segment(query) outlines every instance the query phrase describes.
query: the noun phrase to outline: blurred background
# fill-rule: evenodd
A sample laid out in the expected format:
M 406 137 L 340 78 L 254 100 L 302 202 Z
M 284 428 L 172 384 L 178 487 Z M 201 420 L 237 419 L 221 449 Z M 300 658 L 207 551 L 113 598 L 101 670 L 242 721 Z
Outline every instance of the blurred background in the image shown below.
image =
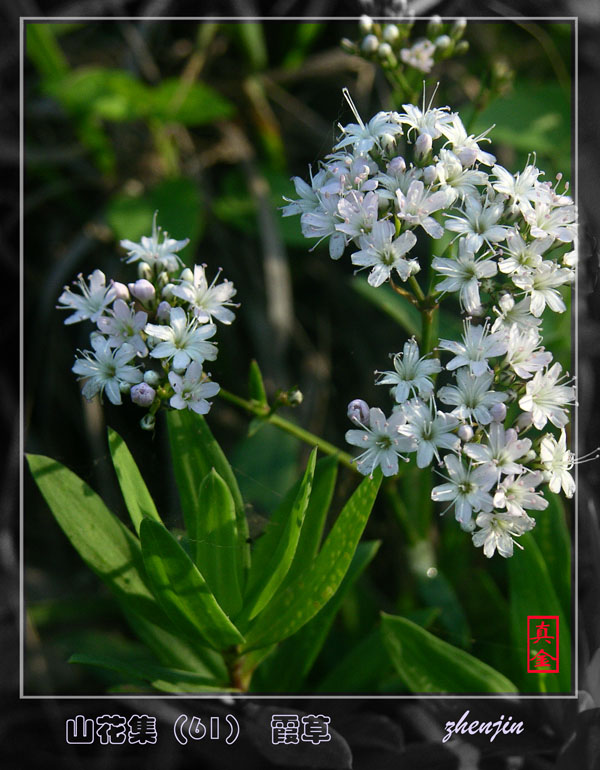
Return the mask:
M 153 211 L 172 238 L 191 240 L 181 255 L 188 265 L 207 263 L 209 281 L 219 268 L 235 284 L 240 305 L 234 325 L 219 328 L 219 357 L 210 370 L 221 386 L 246 398 L 249 360 L 259 361 L 269 395 L 297 386 L 304 396 L 301 407 L 283 412 L 291 420 L 345 449 L 346 404 L 356 396 L 388 409 L 388 392 L 374 386 L 373 370 L 388 368 L 388 359 L 420 325 L 411 308 L 385 287 L 373 292 L 362 276 L 354 278 L 350 260 L 330 261 L 326 244 L 315 247 L 301 235 L 299 217 L 281 218 L 282 196 L 296 197 L 290 176 L 303 176 L 331 149 L 338 125 L 354 121 L 341 92 L 346 86 L 365 120 L 381 109 L 399 107 L 379 66 L 340 49 L 341 38 L 358 39 L 356 21 L 222 23 L 105 20 L 26 25 L 25 85 L 25 449 L 57 458 L 97 489 L 114 512 L 125 513 L 104 440 L 108 424 L 122 434 L 139 463 L 165 522 L 176 530 L 181 524 L 163 421 L 152 436 L 139 428 L 137 407 L 85 402 L 71 369 L 76 349 L 89 347 L 89 324 L 66 327 L 55 305 L 64 284 L 97 268 L 119 281 L 134 280 L 135 270 L 123 264 L 119 240 L 150 235 Z M 379 610 L 412 614 L 443 639 L 471 651 L 516 680 L 518 673 L 505 664 L 511 641 L 506 636 L 508 578 L 504 559 L 486 560 L 451 518 L 440 519 L 428 499 L 431 477 L 419 471 L 406 481 L 405 512 L 378 501 L 364 537 L 383 541 L 376 561 L 342 608 L 313 677 L 316 686 L 342 652 L 350 651 L 377 619 Z M 488 148 L 511 170 L 523 168 L 532 149 L 548 180 L 560 171 L 571 180 L 573 30 L 567 22 L 471 22 L 466 28 L 467 54 L 436 66 L 428 82 L 441 81 L 434 104 L 458 110 L 472 134 L 495 125 Z M 25 473 L 26 692 L 34 693 L 95 693 L 117 685 L 112 675 L 66 664 L 69 654 L 80 649 L 135 657 L 143 654 L 107 594 L 70 546 Z M 269 425 L 248 438 L 249 416 L 217 399 L 208 420 L 238 475 L 255 536 L 305 463 L 309 448 Z M 547 319 L 546 342 L 566 369 L 571 369 L 571 321 L 568 313 Z M 435 579 L 421 579 L 414 564 L 423 556 L 407 548 L 406 517 L 434 547 Z M 334 516 L 358 479 L 343 469 L 333 510 Z M 441 321 L 458 337 L 459 319 L 449 314 Z M 416 21 L 414 37 L 425 33 L 426 22 Z

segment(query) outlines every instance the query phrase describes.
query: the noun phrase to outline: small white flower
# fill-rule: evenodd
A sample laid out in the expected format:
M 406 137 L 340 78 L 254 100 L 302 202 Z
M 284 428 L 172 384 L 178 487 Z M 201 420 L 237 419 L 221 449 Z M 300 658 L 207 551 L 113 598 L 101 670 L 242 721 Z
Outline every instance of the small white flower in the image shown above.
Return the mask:
M 492 187 L 498 192 L 508 197 L 511 211 L 519 210 L 524 211 L 531 208 L 531 202 L 537 199 L 538 195 L 538 186 L 537 182 L 538 178 L 542 172 L 534 166 L 529 163 L 524 170 L 513 175 L 503 167 L 497 164 L 491 169 L 497 180 L 498 181 L 492 183 Z
M 328 162 L 326 168 L 328 179 L 320 188 L 321 194 L 337 194 L 342 195 L 352 190 L 365 193 L 377 189 L 378 181 L 369 177 L 377 171 L 378 166 L 370 157 L 361 155 L 355 156 L 342 152 L 328 156 Z
M 332 259 L 339 259 L 343 253 L 346 242 L 344 235 L 336 230 L 336 226 L 341 222 L 338 213 L 338 203 L 340 199 L 337 195 L 319 195 L 320 206 L 314 210 L 303 213 L 301 217 L 301 226 L 302 234 L 307 238 L 319 238 L 312 250 L 325 238 L 329 238 L 329 252 Z
M 564 430 L 561 430 L 558 442 L 551 434 L 547 434 L 542 438 L 540 446 L 540 459 L 545 471 L 546 479 L 549 483 L 550 490 L 554 493 L 559 493 L 562 488 L 567 498 L 572 498 L 575 492 L 575 483 L 570 471 L 574 464 L 574 454 L 566 448 L 566 436 Z
M 500 297 L 499 306 L 492 308 L 498 317 L 491 328 L 495 332 L 503 328 L 508 330 L 515 324 L 520 331 L 525 331 L 529 329 L 538 327 L 541 323 L 541 319 L 537 318 L 531 314 L 530 301 L 528 297 L 516 303 L 513 297 L 509 294 L 505 294 Z
M 517 375 L 525 380 L 532 377 L 534 373 L 549 365 L 552 359 L 552 354 L 541 347 L 542 340 L 536 327 L 520 330 L 517 324 L 513 324 L 506 337 L 507 349 L 506 362 Z
M 435 44 L 428 39 L 424 39 L 415 43 L 409 48 L 402 48 L 400 51 L 400 57 L 403 62 L 424 73 L 429 73 L 434 65 L 434 56 L 436 48 Z
M 443 227 L 430 215 L 448 205 L 448 194 L 443 189 L 433 193 L 419 180 L 413 180 L 410 184 L 406 196 L 401 189 L 396 190 L 397 216 L 412 226 L 421 226 L 433 238 L 437 239 L 443 237 Z
M 503 249 L 503 254 L 508 254 L 508 257 L 500 258 L 498 262 L 499 269 L 502 273 L 510 275 L 514 273 L 525 274 L 536 270 L 542 263 L 542 256 L 552 244 L 554 240 L 552 237 L 536 239 L 529 243 L 524 240 L 518 230 L 514 229 L 508 232 L 506 238 L 506 245 Z
M 185 369 L 193 360 L 201 363 L 205 360 L 214 361 L 217 356 L 217 349 L 215 344 L 205 341 L 216 333 L 216 328 L 214 324 L 206 324 L 199 327 L 197 319 L 188 320 L 187 316 L 183 308 L 177 307 L 171 309 L 170 320 L 170 325 L 147 324 L 144 331 L 148 335 L 160 341 L 151 351 L 151 357 L 172 360 L 173 367 L 177 370 Z
M 284 217 L 310 212 L 318 209 L 320 205 L 320 201 L 317 192 L 324 183 L 327 173 L 323 168 L 313 177 L 312 170 L 309 165 L 309 172 L 311 179 L 311 185 L 307 184 L 304 180 L 299 177 L 292 177 L 296 192 L 300 197 L 296 200 L 291 199 L 284 196 L 282 197 L 289 205 L 281 207 L 281 212 Z
M 436 166 L 438 178 L 441 186 L 449 192 L 449 203 L 453 203 L 458 197 L 475 196 L 479 194 L 477 185 L 484 185 L 487 181 L 487 176 L 484 172 L 468 168 L 464 168 L 458 157 L 451 151 L 447 149 L 442 149 L 439 155 L 440 159 Z
M 345 126 L 338 125 L 344 136 L 333 148 L 338 150 L 349 145 L 353 145 L 356 153 L 368 153 L 375 145 L 380 149 L 392 143 L 396 136 L 403 133 L 402 127 L 398 122 L 393 112 L 380 111 L 365 125 L 361 119 L 359 124 L 352 123 Z
M 562 268 L 552 262 L 543 262 L 534 272 L 521 275 L 512 276 L 514 284 L 525 291 L 530 300 L 531 313 L 537 317 L 541 316 L 547 304 L 552 311 L 560 313 L 566 311 L 566 306 L 557 287 L 574 280 L 574 272 L 568 268 Z
M 426 467 L 431 463 L 434 456 L 440 462 L 439 448 L 443 448 L 458 451 L 460 444 L 460 439 L 451 432 L 458 427 L 458 420 L 451 415 L 434 409 L 433 404 L 428 406 L 419 398 L 402 404 L 402 411 L 407 419 L 406 424 L 401 426 L 399 430 L 402 434 L 412 438 L 417 442 L 417 467 L 422 468 Z
M 85 320 L 97 321 L 111 302 L 116 298 L 117 292 L 113 286 L 106 287 L 106 279 L 104 273 L 97 268 L 88 276 L 89 288 L 85 282 L 81 273 L 75 283 L 81 290 L 81 294 L 74 293 L 67 285 L 57 301 L 63 306 L 58 305 L 56 309 L 76 311 L 63 322 L 68 325 Z
M 97 334 L 90 339 L 94 351 L 82 351 L 83 358 L 76 359 L 72 371 L 79 376 L 78 379 L 87 379 L 81 391 L 86 399 L 90 400 L 98 393 L 102 394 L 105 390 L 110 402 L 117 405 L 122 404 L 120 388 L 122 383 L 135 384 L 142 381 L 142 375 L 139 369 L 129 364 L 135 355 L 135 350 L 132 345 L 126 343 L 115 349 L 111 348 L 107 339 Z
M 523 217 L 530 226 L 531 235 L 535 238 L 545 238 L 550 235 L 557 240 L 564 242 L 571 242 L 575 239 L 576 231 L 576 207 L 572 205 L 555 206 L 547 197 L 543 196 L 536 200 L 533 207 L 523 212 Z
M 399 429 L 407 420 L 401 411 L 397 411 L 387 418 L 379 408 L 370 408 L 369 413 L 369 426 L 362 426 L 362 430 L 354 429 L 347 431 L 345 438 L 348 443 L 364 450 L 355 460 L 358 471 L 364 475 L 372 475 L 376 467 L 380 466 L 384 476 L 391 476 L 398 473 L 398 458 L 408 460 L 400 453 L 415 451 L 416 443 L 412 438 L 400 434 Z
M 504 225 L 497 225 L 504 211 L 504 202 L 500 199 L 491 200 L 486 199 L 483 203 L 479 196 L 466 196 L 464 203 L 464 210 L 458 215 L 448 214 L 445 225 L 446 229 L 458 234 L 466 239 L 466 249 L 475 253 L 480 249 L 484 242 L 491 248 L 491 243 L 496 243 L 505 239 L 508 228 Z
M 346 197 L 339 200 L 338 205 L 338 214 L 344 220 L 336 225 L 336 230 L 353 238 L 357 238 L 371 231 L 377 220 L 378 210 L 378 197 L 376 193 L 371 191 L 364 195 L 352 189 Z
M 396 191 L 399 190 L 406 194 L 412 182 L 422 178 L 423 172 L 420 168 L 413 166 L 407 169 L 403 157 L 397 156 L 390 161 L 386 167 L 386 172 L 379 172 L 374 178 L 377 183 L 377 194 L 380 199 L 392 201 L 396 201 Z
M 496 469 L 498 481 L 501 474 L 510 475 L 521 474 L 525 469 L 517 460 L 525 456 L 531 448 L 531 440 L 527 438 L 519 439 L 517 431 L 512 428 L 506 430 L 499 422 L 491 422 L 488 433 L 488 443 L 469 443 L 464 446 L 464 453 L 476 464 L 489 464 Z
M 452 150 L 464 166 L 471 166 L 476 160 L 490 167 L 495 163 L 495 156 L 482 150 L 477 143 L 485 140 L 490 141 L 486 135 L 492 130 L 493 126 L 478 136 L 468 135 L 461 119 L 458 114 L 454 113 L 448 123 L 444 124 L 441 130 L 452 146 Z
M 462 421 L 474 421 L 482 425 L 486 425 L 492 422 L 492 416 L 489 411 L 490 407 L 507 399 L 508 395 L 502 392 L 496 392 L 489 389 L 493 380 L 493 372 L 485 372 L 478 376 L 473 375 L 467 368 L 461 368 L 457 371 L 456 378 L 457 385 L 445 385 L 438 392 L 439 399 L 446 404 L 455 406 L 451 414 Z
M 112 317 L 106 316 L 100 317 L 97 322 L 99 330 L 108 336 L 108 342 L 111 347 L 118 347 L 125 343 L 131 344 L 137 354 L 142 357 L 147 355 L 148 349 L 140 334 L 146 325 L 148 314 L 142 311 L 135 312 L 123 299 L 116 299 L 113 305 Z
M 495 262 L 484 255 L 480 259 L 475 259 L 473 251 L 468 248 L 465 240 L 461 239 L 459 243 L 459 254 L 455 259 L 439 257 L 434 257 L 432 264 L 433 269 L 444 276 L 444 280 L 436 285 L 436 291 L 449 292 L 459 292 L 459 300 L 462 307 L 469 313 L 476 313 L 481 305 L 479 290 L 481 279 L 493 277 L 497 272 L 497 267 Z
M 213 318 L 227 325 L 231 324 L 235 317 L 234 313 L 226 306 L 236 306 L 230 300 L 236 293 L 233 283 L 225 280 L 221 284 L 216 284 L 221 272 L 220 268 L 209 286 L 205 273 L 206 265 L 195 265 L 194 268 L 192 281 L 183 281 L 173 289 L 173 295 L 190 303 L 196 317 L 200 323 L 212 322 Z
M 455 506 L 455 517 L 463 526 L 467 526 L 471 520 L 473 512 L 483 511 L 490 512 L 493 507 L 493 500 L 489 492 L 496 480 L 496 475 L 494 471 L 485 466 L 474 468 L 470 465 L 466 467 L 456 455 L 445 455 L 444 460 L 449 477 L 447 483 L 434 487 L 431 492 L 431 499 L 436 502 L 443 501 L 448 501 Z
M 404 104 L 403 108 L 406 112 L 398 116 L 399 121 L 410 126 L 407 136 L 414 130 L 420 135 L 428 134 L 433 140 L 439 138 L 442 134 L 442 128 L 448 125 L 452 117 L 449 113 L 449 107 L 433 108 L 423 111 L 417 106 L 410 104 Z
M 513 544 L 521 548 L 514 538 L 535 527 L 535 520 L 526 515 L 516 516 L 498 511 L 491 513 L 479 513 L 475 521 L 476 525 L 481 528 L 472 534 L 473 544 L 478 547 L 483 546 L 483 551 L 486 558 L 491 558 L 496 550 L 502 556 L 506 558 L 513 556 Z
M 153 219 L 152 236 L 142 236 L 140 243 L 135 243 L 130 240 L 121 240 L 120 245 L 128 251 L 126 262 L 128 264 L 139 260 L 151 266 L 164 267 L 168 269 L 175 269 L 177 264 L 181 264 L 181 258 L 175 253 L 182 249 L 189 243 L 189 239 L 177 240 L 169 238 L 165 231 L 163 243 L 159 243 L 161 234 L 161 228 L 157 227 L 156 220 L 157 214 L 155 213 Z
M 402 353 L 398 353 L 393 356 L 393 363 L 395 371 L 386 371 L 377 373 L 379 377 L 377 385 L 392 385 L 391 393 L 397 403 L 403 403 L 409 398 L 410 394 L 426 399 L 433 393 L 433 384 L 431 376 L 441 371 L 441 363 L 436 359 L 419 356 L 419 348 L 414 338 L 405 342 Z
M 542 472 L 525 472 L 519 476 L 509 475 L 498 486 L 494 498 L 494 508 L 507 508 L 508 514 L 516 517 L 526 515 L 526 509 L 543 510 L 548 507 L 548 502 L 543 496 L 541 492 L 536 492 L 536 487 L 544 481 Z
M 500 332 L 494 333 L 489 333 L 489 326 L 487 322 L 483 325 L 474 325 L 465 320 L 462 342 L 443 339 L 439 340 L 439 349 L 454 353 L 455 357 L 446 365 L 446 369 L 451 371 L 463 366 L 468 366 L 471 372 L 477 376 L 489 370 L 488 358 L 496 357 L 507 352 L 507 343 L 504 334 Z
M 388 220 L 382 220 L 375 223 L 370 234 L 360 236 L 359 243 L 361 250 L 351 255 L 352 264 L 362 267 L 372 267 L 367 283 L 376 288 L 389 279 L 393 270 L 397 272 L 402 281 L 406 281 L 411 274 L 418 272 L 419 266 L 415 260 L 408 260 L 403 257 L 415 244 L 417 240 L 415 234 L 409 231 L 404 233 L 397 238 L 393 239 L 395 228 L 392 222 Z
M 176 410 L 189 409 L 199 414 L 207 414 L 211 408 L 211 404 L 207 399 L 216 395 L 221 388 L 216 382 L 208 381 L 203 381 L 203 371 L 200 363 L 193 361 L 182 376 L 174 372 L 169 372 L 169 381 L 175 393 L 170 399 L 169 404 Z

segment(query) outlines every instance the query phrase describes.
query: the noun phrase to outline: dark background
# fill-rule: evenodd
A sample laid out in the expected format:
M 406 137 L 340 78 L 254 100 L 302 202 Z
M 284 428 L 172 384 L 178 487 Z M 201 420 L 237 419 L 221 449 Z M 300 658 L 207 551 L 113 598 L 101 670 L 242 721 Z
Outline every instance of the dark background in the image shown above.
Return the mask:
M 355 767 L 457 767 L 460 759 L 466 767 L 508 767 L 509 757 L 513 767 L 594 767 L 600 722 L 599 617 L 596 598 L 600 581 L 600 531 L 597 508 L 598 470 L 594 464 L 583 466 L 579 474 L 579 688 L 583 691 L 578 702 L 553 699 L 512 702 L 443 699 L 377 700 L 237 701 L 232 705 L 188 699 L 92 701 L 47 700 L 18 701 L 18 451 L 18 361 L 9 354 L 9 343 L 19 338 L 17 306 L 19 213 L 18 206 L 18 15 L 113 16 L 117 15 L 160 16 L 198 13 L 195 3 L 15 3 L 4 17 L 4 45 L 0 59 L 3 111 L 0 159 L 4 165 L 0 251 L 5 274 L 5 290 L 9 299 L 1 331 L 5 355 L 2 377 L 3 406 L 2 417 L 5 430 L 5 480 L 1 510 L 0 551 L 4 604 L 1 617 L 2 671 L 0 686 L 6 707 L 2 715 L 0 754 L 4 767 L 21 767 L 26 757 L 35 767 L 52 760 L 67 768 L 91 764 L 112 768 L 141 763 L 148 767 L 256 767 L 349 767 L 349 751 Z M 579 60 L 579 204 L 582 224 L 579 287 L 580 332 L 579 453 L 592 449 L 600 432 L 594 401 L 598 368 L 598 218 L 596 186 L 600 177 L 600 156 L 596 148 L 599 112 L 597 99 L 599 14 L 593 3 L 552 3 L 552 15 L 580 15 Z M 146 713 L 158 716 L 159 741 L 156 747 L 67 747 L 64 742 L 64 720 L 81 712 L 90 717 L 104 713 Z M 327 713 L 339 737 L 308 757 L 287 749 L 275 755 L 265 732 L 275 706 L 279 712 Z M 183 748 L 177 745 L 169 732 L 178 713 L 206 716 L 235 713 L 242 726 L 242 737 L 233 748 L 205 742 Z M 386 9 L 374 4 L 280 2 L 271 4 L 204 3 L 203 13 L 223 15 L 353 15 L 365 12 L 376 15 Z M 442 728 L 446 719 L 457 719 L 468 707 L 478 720 L 497 719 L 502 712 L 524 721 L 526 733 L 489 744 L 476 738 L 441 744 Z M 547 3 L 477 3 L 411 3 L 416 14 L 508 16 L 533 16 L 549 13 Z M 25 323 L 35 322 L 35 309 L 27 308 Z M 43 249 L 43 229 L 35 235 Z M 48 548 L 49 560 L 58 554 Z

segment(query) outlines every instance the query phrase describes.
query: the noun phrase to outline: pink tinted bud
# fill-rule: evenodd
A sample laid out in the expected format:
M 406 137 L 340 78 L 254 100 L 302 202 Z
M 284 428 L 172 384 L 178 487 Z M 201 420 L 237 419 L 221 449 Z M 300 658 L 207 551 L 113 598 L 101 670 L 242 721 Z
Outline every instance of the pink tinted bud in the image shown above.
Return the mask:
M 493 420 L 496 422 L 501 422 L 505 419 L 507 411 L 506 406 L 502 403 L 496 403 L 491 406 L 489 410 Z
M 432 147 L 432 138 L 428 133 L 420 134 L 415 143 L 415 151 L 418 156 L 425 156 L 431 151 Z
M 130 297 L 129 291 L 126 285 L 122 283 L 114 281 L 111 281 L 111 285 L 115 293 L 115 299 L 121 299 L 125 301 L 129 301 Z
M 517 430 L 522 430 L 528 427 L 532 424 L 533 420 L 533 414 L 530 412 L 524 412 L 517 418 L 516 423 Z
M 153 402 L 157 392 L 149 385 L 146 382 L 142 382 L 132 387 L 130 393 L 132 401 L 139 406 L 144 407 L 149 407 Z
M 387 170 L 388 174 L 393 175 L 400 173 L 403 173 L 406 169 L 406 162 L 402 156 L 397 156 L 390 161 L 387 166 Z
M 460 426 L 457 432 L 458 437 L 465 443 L 471 441 L 474 435 L 473 430 L 470 426 L 465 424 Z
M 368 403 L 361 399 L 355 399 L 348 404 L 347 414 L 349 418 L 353 423 L 358 424 L 364 427 L 368 427 L 370 416 Z
M 146 302 L 152 300 L 155 295 L 155 287 L 147 280 L 142 278 L 133 283 L 128 284 L 128 287 L 131 294 L 142 302 Z
M 172 307 L 169 302 L 163 300 L 159 304 L 157 310 L 157 318 L 160 320 L 169 320 Z
M 423 171 L 423 180 L 425 184 L 429 185 L 435 182 L 437 175 L 437 170 L 435 166 L 429 164 Z

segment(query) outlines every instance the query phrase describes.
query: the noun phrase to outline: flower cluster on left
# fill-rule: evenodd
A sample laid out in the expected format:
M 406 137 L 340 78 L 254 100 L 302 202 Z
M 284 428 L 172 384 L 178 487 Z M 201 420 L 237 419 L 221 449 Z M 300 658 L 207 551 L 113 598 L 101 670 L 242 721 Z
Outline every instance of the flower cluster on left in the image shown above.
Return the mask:
M 211 408 L 210 400 L 221 388 L 205 370 L 205 362 L 216 361 L 218 349 L 213 339 L 217 331 L 216 322 L 231 324 L 235 317 L 231 309 L 236 291 L 232 283 L 225 279 L 219 283 L 220 269 L 209 284 L 205 265 L 194 265 L 193 270 L 184 266 L 178 254 L 190 240 L 173 240 L 157 226 L 155 213 L 151 237 L 143 236 L 139 244 L 125 239 L 120 244 L 127 251 L 126 264 L 137 263 L 138 279 L 128 285 L 112 280 L 107 283 L 104 273 L 98 269 L 94 270 L 86 282 L 81 274 L 74 283 L 75 290 L 66 286 L 59 298 L 57 308 L 71 311 L 64 324 L 91 321 L 96 327 L 90 334 L 91 350 L 79 351 L 72 370 L 83 383 L 82 393 L 88 400 L 105 393 L 111 403 L 121 405 L 123 395 L 128 395 L 133 403 L 147 410 L 141 421 L 142 428 L 154 428 L 156 412 L 162 407 L 191 410 L 205 415 Z

